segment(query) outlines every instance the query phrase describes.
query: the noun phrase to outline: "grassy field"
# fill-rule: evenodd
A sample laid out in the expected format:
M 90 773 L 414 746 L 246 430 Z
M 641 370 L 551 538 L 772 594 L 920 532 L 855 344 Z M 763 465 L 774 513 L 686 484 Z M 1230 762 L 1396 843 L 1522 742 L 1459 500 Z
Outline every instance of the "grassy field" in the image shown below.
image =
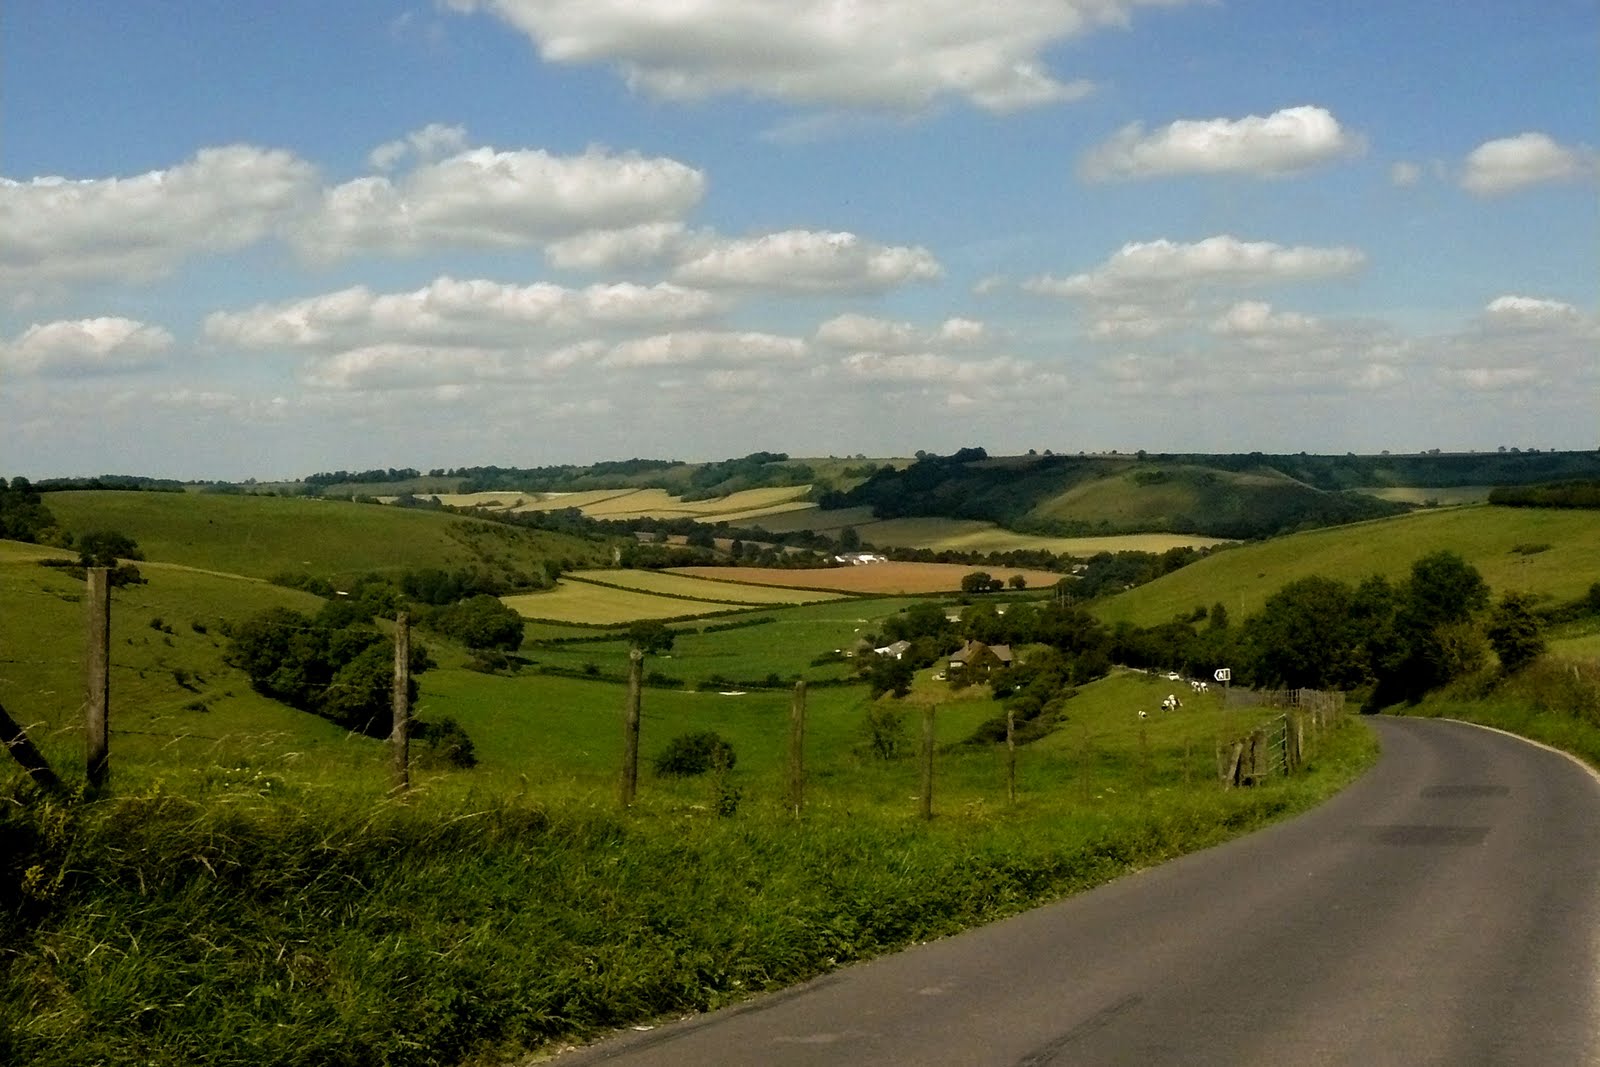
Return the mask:
M 879 547 L 926 547 L 931 549 L 970 552 L 1005 552 L 1019 550 L 1040 550 L 1086 558 L 1101 552 L 1139 551 L 1160 553 L 1175 547 L 1208 547 L 1229 542 L 1222 539 L 1183 534 L 1152 533 L 1091 537 L 1046 537 L 1013 532 L 983 521 L 935 518 L 904 518 L 872 522 L 856 528 L 863 540 Z
M 1355 582 L 1370 574 L 1404 578 L 1415 560 L 1434 550 L 1452 549 L 1477 567 L 1497 594 L 1516 589 L 1562 600 L 1580 597 L 1600 576 L 1600 513 L 1479 506 L 1426 512 L 1298 534 L 1222 551 L 1149 584 L 1114 597 L 1095 609 L 1103 619 L 1150 625 L 1219 601 L 1237 618 L 1256 612 L 1271 593 L 1292 580 L 1316 574 Z
M 841 595 L 819 591 L 804 591 L 715 580 L 659 571 L 623 569 L 574 571 L 565 578 L 672 596 L 739 605 L 798 604 L 820 602 L 839 599 Z
M 703 601 L 655 595 L 646 592 L 599 585 L 590 582 L 559 580 L 551 590 L 501 597 L 504 603 L 527 618 L 588 625 L 611 626 L 646 619 L 666 619 L 689 618 L 737 610 L 745 606 L 736 603 Z
M 341 582 L 370 571 L 391 574 L 422 567 L 458 568 L 470 564 L 509 574 L 541 575 L 544 559 L 568 560 L 575 565 L 601 562 L 605 552 L 599 547 L 567 535 L 530 530 L 431 512 L 327 500 L 183 493 L 73 491 L 48 494 L 44 501 L 64 527 L 77 533 L 110 528 L 133 536 L 148 559 L 261 578 L 294 571 Z
M 1353 491 L 1396 502 L 1430 506 L 1452 506 L 1485 503 L 1493 486 L 1478 486 L 1436 487 L 1365 487 Z
M 870 701 L 863 686 L 814 687 L 808 695 L 806 810 L 798 822 L 788 811 L 785 758 L 790 693 L 645 690 L 639 800 L 625 815 L 616 810 L 624 687 L 604 681 L 539 674 L 489 675 L 465 669 L 466 651 L 422 632 L 440 666 L 421 675 L 417 713 L 425 722 L 454 717 L 473 738 L 480 763 L 469 771 L 416 763 L 409 802 L 390 802 L 388 747 L 259 697 L 223 658 L 222 624 L 274 605 L 315 610 L 317 599 L 251 579 L 150 562 L 145 585 L 116 590 L 113 607 L 112 793 L 94 802 L 27 802 L 15 767 L 1 768 L 0 893 L 18 905 L 0 912 L 0 1061 L 70 1067 L 133 1062 L 169 1067 L 348 1064 L 357 1067 L 507 1063 L 613 1027 L 736 1001 L 895 948 L 987 921 L 1229 837 L 1317 802 L 1372 761 L 1372 739 L 1357 725 L 1331 740 L 1304 777 L 1225 793 L 1212 782 L 1212 749 L 1265 717 L 1199 699 L 1179 715 L 1139 720 L 1171 684 L 1130 672 L 1085 687 L 1068 703 L 1065 729 L 1019 751 L 1017 802 L 1007 802 L 1001 749 L 962 742 L 999 708 L 981 685 L 954 695 L 922 673 L 908 702 Z M 6 543 L 0 552 L 0 695 L 72 785 L 82 783 L 82 583 L 36 563 L 40 550 Z M 670 656 L 650 656 L 647 669 L 685 678 L 840 677 L 846 666 L 810 664 L 915 601 L 858 598 L 748 612 L 771 621 L 710 634 L 681 630 Z M 738 759 L 726 778 L 658 778 L 650 763 L 676 734 L 712 729 L 732 743 Z M 548 646 L 529 640 L 529 658 L 619 671 L 627 648 L 618 640 Z M 935 820 L 918 819 L 918 703 L 936 704 Z M 880 759 L 867 743 L 866 712 L 877 707 L 901 725 L 893 759 Z M 529 639 L 572 636 L 576 628 L 537 625 Z
M 673 573 L 753 584 L 877 595 L 910 595 L 959 591 L 962 577 L 985 568 L 960 564 L 886 562 L 866 565 L 823 568 L 697 567 L 673 568 Z M 1008 580 L 1013 574 L 1021 574 L 1031 589 L 1046 589 L 1062 579 L 1063 575 L 1050 572 L 1002 567 L 986 569 L 992 577 Z

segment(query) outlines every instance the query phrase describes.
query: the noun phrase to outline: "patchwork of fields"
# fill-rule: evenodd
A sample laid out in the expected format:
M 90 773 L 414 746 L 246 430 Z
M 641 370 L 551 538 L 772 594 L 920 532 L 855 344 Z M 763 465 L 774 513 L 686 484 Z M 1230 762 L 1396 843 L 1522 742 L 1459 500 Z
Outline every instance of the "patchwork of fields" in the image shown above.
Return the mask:
M 672 573 L 761 585 L 879 595 L 911 595 L 958 592 L 963 577 L 983 568 L 962 564 L 884 562 L 863 565 L 816 569 L 741 567 L 694 567 L 674 568 Z M 1047 571 L 1006 568 L 987 568 L 992 577 L 1007 581 L 1014 575 L 1021 574 L 1030 589 L 1047 589 L 1063 579 L 1063 575 Z

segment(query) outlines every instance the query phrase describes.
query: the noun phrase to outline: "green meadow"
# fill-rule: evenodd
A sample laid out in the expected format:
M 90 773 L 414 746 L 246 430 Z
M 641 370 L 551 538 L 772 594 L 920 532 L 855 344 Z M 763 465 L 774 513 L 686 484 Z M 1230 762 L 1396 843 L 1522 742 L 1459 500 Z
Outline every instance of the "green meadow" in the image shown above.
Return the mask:
M 1237 619 L 1260 610 L 1267 597 L 1286 583 L 1315 574 L 1356 582 L 1373 573 L 1394 579 L 1405 576 L 1414 560 L 1441 548 L 1457 552 L 1480 571 L 1497 595 L 1514 589 L 1561 601 L 1581 597 L 1600 576 L 1600 512 L 1593 511 L 1466 506 L 1317 530 L 1226 549 L 1151 583 L 1125 592 L 1096 607 L 1102 619 L 1152 625 L 1220 601 Z
M 147 558 L 262 579 L 289 571 L 342 582 L 368 572 L 391 575 L 423 567 L 453 569 L 473 565 L 505 574 L 541 575 L 544 559 L 565 560 L 574 566 L 597 563 L 610 556 L 595 545 L 564 534 L 529 530 L 433 512 L 333 500 L 190 493 L 76 491 L 47 494 L 45 502 L 64 529 L 78 533 L 112 528 L 134 538 Z

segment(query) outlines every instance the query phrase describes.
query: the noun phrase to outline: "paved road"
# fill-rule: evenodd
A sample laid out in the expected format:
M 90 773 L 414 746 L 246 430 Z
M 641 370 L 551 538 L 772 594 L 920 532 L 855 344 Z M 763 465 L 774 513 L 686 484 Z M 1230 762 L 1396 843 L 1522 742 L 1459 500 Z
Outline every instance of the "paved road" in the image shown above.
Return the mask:
M 789 991 L 646 1033 L 627 1033 L 558 1059 L 561 1065 L 936 1065 L 1162 1064 L 1561 1065 L 1600 1063 L 1600 782 L 1566 758 L 1494 732 L 1438 720 L 1381 719 L 1382 758 L 1375 769 L 1325 806 L 1287 823 L 1000 923 L 835 973 Z

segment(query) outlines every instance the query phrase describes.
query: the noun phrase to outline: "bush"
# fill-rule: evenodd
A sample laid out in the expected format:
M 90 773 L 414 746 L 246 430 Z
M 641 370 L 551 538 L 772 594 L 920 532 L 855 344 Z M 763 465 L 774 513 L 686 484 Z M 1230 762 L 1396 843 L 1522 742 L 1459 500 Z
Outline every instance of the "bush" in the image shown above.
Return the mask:
M 715 768 L 722 771 L 730 770 L 737 760 L 732 745 L 713 731 L 702 731 L 674 737 L 653 762 L 655 773 L 661 777 L 688 777 L 702 775 Z
M 864 742 L 869 753 L 883 760 L 891 760 L 903 753 L 906 743 L 907 729 L 901 707 L 895 705 L 873 704 L 866 711 L 862 728 Z
M 474 767 L 477 763 L 474 744 L 463 727 L 451 717 L 445 717 L 436 722 L 413 720 L 411 727 L 412 738 L 421 744 L 422 750 L 419 754 L 419 762 L 424 766 L 446 766 L 465 769 Z

